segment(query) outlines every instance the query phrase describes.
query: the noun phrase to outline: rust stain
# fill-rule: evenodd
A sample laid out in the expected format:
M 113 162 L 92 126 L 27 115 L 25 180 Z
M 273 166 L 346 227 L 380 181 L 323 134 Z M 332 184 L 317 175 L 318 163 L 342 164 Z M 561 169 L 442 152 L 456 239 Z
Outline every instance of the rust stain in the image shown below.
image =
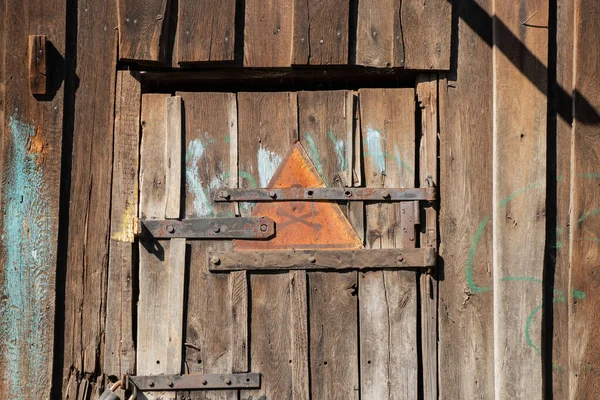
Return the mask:
M 40 165 L 44 163 L 45 158 L 46 154 L 46 147 L 44 139 L 40 128 L 38 127 L 35 132 L 35 135 L 31 137 L 29 141 L 28 152 L 32 154 L 38 155 L 35 159 L 36 165 Z
M 234 240 L 234 247 L 235 251 L 317 249 L 333 250 L 346 249 L 358 249 L 363 247 L 361 241 L 336 202 L 332 201 L 291 201 L 281 202 L 258 203 L 252 212 L 252 216 L 264 216 L 275 220 L 275 238 L 265 241 Z M 301 144 L 295 141 L 282 162 L 281 162 L 266 188 L 301 188 L 326 187 L 324 182 Z

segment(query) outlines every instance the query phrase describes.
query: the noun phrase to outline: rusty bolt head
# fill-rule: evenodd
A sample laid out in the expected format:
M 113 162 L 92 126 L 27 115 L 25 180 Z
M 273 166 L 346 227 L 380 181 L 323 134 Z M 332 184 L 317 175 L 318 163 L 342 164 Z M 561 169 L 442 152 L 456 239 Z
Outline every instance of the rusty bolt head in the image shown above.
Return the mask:
M 213 228 L 213 232 L 217 233 L 220 232 L 221 229 L 219 225 L 214 225 Z
M 225 381 L 225 382 L 227 385 L 231 385 L 232 382 L 231 379 L 227 378 Z
M 261 224 L 260 227 L 260 231 L 263 232 L 267 232 L 268 228 L 269 227 L 265 224 Z
M 268 193 L 269 197 L 273 198 L 274 200 L 277 196 L 277 193 L 274 191 L 269 191 Z
M 207 385 L 208 383 L 206 379 L 205 378 L 202 382 L 203 385 Z
M 230 199 L 231 196 L 230 195 L 228 191 L 221 191 L 220 193 L 220 197 L 224 199 Z
M 211 259 L 212 264 L 216 265 L 220 264 L 220 258 L 216 256 L 212 256 Z
M 310 262 L 312 263 L 316 263 L 316 258 L 313 256 L 312 255 L 309 259 Z
M 168 384 L 168 386 L 172 388 L 174 385 L 174 384 L 171 380 Z
M 168 225 L 167 228 L 167 232 L 172 234 L 173 233 L 175 232 L 175 227 L 172 225 Z
M 382 197 L 386 199 L 390 197 L 390 195 L 388 191 L 385 190 L 381 192 Z
M 149 387 L 154 387 L 155 385 L 156 384 L 152 381 L 149 381 L 148 384 Z
M 308 190 L 306 193 L 308 197 L 312 197 L 314 193 L 312 190 Z
M 402 262 L 404 259 L 402 255 L 398 255 L 397 260 L 398 262 Z
M 346 192 L 344 193 L 346 197 L 351 197 L 352 194 L 351 191 L 347 190 L 348 191 L 344 191 Z

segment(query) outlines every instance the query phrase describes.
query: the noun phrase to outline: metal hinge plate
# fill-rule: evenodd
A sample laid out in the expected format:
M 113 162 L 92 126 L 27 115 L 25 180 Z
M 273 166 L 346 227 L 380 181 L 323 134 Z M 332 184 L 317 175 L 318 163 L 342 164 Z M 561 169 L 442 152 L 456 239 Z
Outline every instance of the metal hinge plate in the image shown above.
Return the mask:
M 275 224 L 273 220 L 267 217 L 234 217 L 232 218 L 194 219 L 174 220 L 139 220 L 139 229 L 141 237 L 149 237 L 158 239 L 184 238 L 189 239 L 208 239 L 212 240 L 223 239 L 267 239 L 275 235 Z
M 155 391 L 206 390 L 248 389 L 253 389 L 260 388 L 260 379 L 261 377 L 259 373 L 235 373 L 231 374 L 195 374 L 173 375 L 139 376 L 130 376 L 129 378 L 137 387 L 140 391 Z

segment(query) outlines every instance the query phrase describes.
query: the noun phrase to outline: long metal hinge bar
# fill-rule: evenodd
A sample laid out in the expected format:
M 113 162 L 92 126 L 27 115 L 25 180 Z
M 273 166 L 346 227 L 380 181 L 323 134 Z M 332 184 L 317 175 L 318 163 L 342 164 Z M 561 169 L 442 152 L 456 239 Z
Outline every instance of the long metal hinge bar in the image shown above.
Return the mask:
M 431 201 L 435 200 L 435 188 L 382 188 L 378 189 L 372 188 L 321 188 L 290 188 L 268 189 L 229 189 L 217 190 L 213 196 L 215 202 L 238 202 L 297 201 L 301 200 L 306 201 L 318 200 L 331 201 L 374 201 L 383 202 L 388 201 L 392 202 L 403 201 Z
M 175 220 L 139 220 L 139 231 L 141 237 L 151 237 L 157 239 L 167 238 L 208 239 L 214 240 L 219 239 L 267 239 L 271 237 L 275 234 L 275 224 L 273 220 L 267 217 L 236 217 L 232 218 L 193 219 Z
M 139 390 L 144 391 L 204 390 L 243 389 L 254 389 L 260 387 L 260 379 L 261 377 L 259 373 L 235 373 L 231 374 L 195 374 L 173 375 L 139 376 L 130 376 L 129 379 L 136 385 Z
M 397 268 L 430 268 L 435 266 L 437 256 L 435 248 L 417 248 L 413 249 L 371 249 L 349 250 L 333 250 L 271 251 L 209 252 L 209 271 L 264 270 L 288 270 L 299 269 L 338 270 L 355 269 L 359 270 L 368 269 Z

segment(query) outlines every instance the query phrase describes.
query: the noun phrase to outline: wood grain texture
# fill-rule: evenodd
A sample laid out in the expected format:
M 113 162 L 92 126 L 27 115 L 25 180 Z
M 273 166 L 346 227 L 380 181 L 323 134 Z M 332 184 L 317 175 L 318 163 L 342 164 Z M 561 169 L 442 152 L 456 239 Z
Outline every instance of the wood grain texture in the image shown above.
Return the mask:
M 293 64 L 331 65 L 348 64 L 350 0 L 310 0 L 306 1 L 298 0 L 294 2 L 293 20 L 294 24 L 293 39 Z
M 308 292 L 307 275 L 306 271 L 294 271 L 289 274 L 290 282 L 291 322 L 290 326 L 291 332 L 292 385 L 292 399 L 297 400 L 310 400 L 309 350 L 308 315 Z
M 29 66 L 29 82 L 31 93 L 34 95 L 42 95 L 46 93 L 47 87 L 47 81 L 46 77 L 47 73 L 46 58 L 47 60 L 46 41 L 46 37 L 43 35 L 29 35 L 28 50 Z
M 236 4 L 235 0 L 214 1 L 205 1 L 179 0 L 178 13 L 177 41 L 175 58 L 179 64 L 184 63 L 226 61 L 232 61 L 234 57 L 235 19 Z
M 63 387 L 68 381 L 71 374 L 87 380 L 88 375 L 102 374 L 102 368 L 106 311 L 106 298 L 109 252 L 114 115 L 117 50 L 117 32 L 113 30 L 117 20 L 116 1 L 87 1 L 80 2 L 77 11 L 78 26 L 82 27 L 77 36 L 77 60 L 75 73 L 77 77 L 77 94 L 74 98 L 73 132 L 72 143 L 66 270 Z M 96 390 L 96 381 L 90 380 L 89 391 Z
M 182 161 L 182 101 L 180 96 L 174 96 L 167 99 L 166 110 L 167 125 L 166 126 L 166 149 L 167 157 L 166 166 L 167 170 L 166 177 L 166 185 L 167 197 L 165 211 L 165 218 L 170 219 L 177 219 L 181 217 L 180 208 L 181 199 Z
M 497 399 L 521 397 L 537 398 L 542 396 L 541 339 L 543 286 L 532 282 L 543 280 L 545 244 L 546 162 L 547 85 L 547 71 L 548 31 L 538 27 L 548 25 L 548 4 L 543 1 L 520 2 L 519 6 L 495 3 L 494 56 L 494 106 L 493 247 L 494 268 L 493 275 L 495 394 Z M 529 19 L 530 26 L 523 25 L 524 16 Z M 513 36 L 521 42 L 514 47 Z
M 294 381 L 292 343 L 290 327 L 291 320 L 290 277 L 289 273 L 264 275 L 250 274 L 250 371 L 262 373 L 260 390 L 241 391 L 241 399 L 248 399 L 263 396 L 267 398 L 291 398 Z M 295 93 L 238 93 L 239 147 L 239 187 L 265 187 L 286 153 L 292 141 L 298 138 L 297 129 L 297 99 Z M 246 203 L 240 209 L 242 216 L 249 216 L 252 206 Z
M 421 120 L 419 168 L 419 181 L 421 187 L 438 187 L 437 169 L 438 165 L 438 82 L 436 74 L 422 75 L 417 80 L 417 100 L 421 113 Z M 438 363 L 437 354 L 438 310 L 438 300 L 437 271 L 432 270 L 419 276 L 421 307 L 421 339 L 423 379 L 423 399 L 438 399 Z M 421 221 L 420 246 L 424 248 L 437 248 L 437 207 L 430 206 L 425 208 L 424 212 L 425 220 Z M 415 212 L 419 212 L 418 207 Z
M 167 240 L 140 240 L 139 253 L 139 282 L 137 349 L 137 373 L 141 375 L 164 374 L 180 374 L 182 369 L 182 328 L 181 321 L 183 310 L 182 298 L 173 296 L 177 292 L 183 295 L 184 285 L 184 269 L 182 264 L 170 265 L 177 255 L 171 256 L 171 242 Z M 142 99 L 142 137 L 140 147 L 140 200 L 139 211 L 141 219 L 164 219 L 167 195 L 166 190 L 166 107 L 168 94 L 143 94 Z M 175 398 L 174 392 L 144 394 L 148 399 Z M 179 326 L 179 335 L 173 333 L 177 332 L 172 326 Z M 180 251 L 180 246 L 175 245 L 173 251 Z
M 446 0 L 431 0 L 427 1 L 417 0 L 403 0 L 401 5 L 400 20 L 404 52 L 404 68 L 409 69 L 421 69 L 446 70 L 450 69 L 452 14 L 452 3 Z
M 244 65 L 245 67 L 289 67 L 292 63 L 293 52 L 294 16 L 294 5 L 292 1 L 284 0 L 245 0 Z
M 310 347 L 311 389 L 312 398 L 317 399 L 325 398 L 334 399 L 359 399 L 358 361 L 357 300 L 357 275 L 353 272 L 347 273 L 336 273 L 335 279 L 331 279 L 333 273 L 309 273 Z
M 550 130 L 552 125 L 548 126 L 549 144 L 555 135 L 555 149 L 548 147 L 549 165 L 556 165 L 555 176 L 548 175 L 548 197 L 552 192 L 551 179 L 555 179 L 556 202 L 555 237 L 547 237 L 550 257 L 554 257 L 554 297 L 552 307 L 552 343 L 551 364 L 544 367 L 552 370 L 552 394 L 555 399 L 569 399 L 569 343 L 568 339 L 569 325 L 569 287 L 570 253 L 571 179 L 571 167 L 572 119 L 572 100 L 570 95 L 573 91 L 574 17 L 574 0 L 559 0 L 557 10 L 556 83 L 559 91 L 567 95 L 555 97 L 553 108 L 556 113 L 550 117 L 555 119 L 555 131 Z M 544 286 L 548 294 L 548 281 Z
M 234 354 L 246 345 L 242 336 L 233 337 L 233 333 L 243 334 L 248 329 L 240 325 L 248 322 L 240 318 L 248 312 L 243 310 L 244 282 L 234 281 L 226 274 L 213 274 L 208 271 L 207 252 L 212 250 L 231 251 L 232 241 L 202 241 L 188 242 L 189 281 L 187 285 L 187 319 L 185 325 L 186 348 L 185 353 L 186 373 L 230 373 L 234 367 L 241 368 L 242 361 L 235 359 L 244 354 Z M 235 178 L 230 172 L 236 160 L 229 155 L 237 145 L 237 116 L 235 95 L 228 93 L 187 93 L 177 93 L 183 98 L 185 122 L 185 218 L 234 217 L 234 204 L 214 204 L 209 194 L 212 189 L 223 187 L 235 187 Z M 187 397 L 194 399 L 228 399 L 237 398 L 237 391 L 199 392 L 187 392 Z
M 105 328 L 104 373 L 109 376 L 119 377 L 126 373 L 135 374 L 135 351 L 133 330 L 135 301 L 133 290 L 134 262 L 134 236 L 135 220 L 138 214 L 138 176 L 139 154 L 141 85 L 136 75 L 126 71 L 117 72 L 117 80 L 115 100 L 114 150 L 111 203 L 110 246 L 108 277 L 106 314 L 114 323 L 107 323 Z
M 403 34 L 400 17 L 401 0 L 385 0 L 377 2 L 365 1 L 359 1 L 356 53 L 356 64 L 382 68 L 399 67 L 404 65 L 404 53 Z
M 167 10 L 167 0 L 118 0 L 119 28 L 119 58 L 122 60 L 161 61 L 165 61 L 166 49 L 165 43 L 166 25 L 168 19 Z M 109 29 L 113 29 L 112 25 Z
M 598 196 L 600 192 L 598 184 L 598 169 L 600 158 L 599 133 L 600 93 L 597 74 L 593 72 L 598 69 L 600 56 L 594 48 L 600 37 L 597 17 L 600 11 L 600 3 L 584 0 L 576 0 L 575 5 L 575 21 L 574 108 L 572 167 L 572 205 L 570 246 L 571 250 L 569 300 L 569 373 L 570 399 L 595 398 L 600 390 L 600 381 L 598 372 L 600 367 L 600 341 L 595 333 L 599 331 L 598 312 L 600 302 L 597 295 L 600 281 L 596 273 L 600 259 L 599 242 L 600 232 Z
M 416 273 L 409 271 L 374 271 L 359 274 L 359 295 L 361 396 L 367 398 L 416 398 L 418 389 L 417 330 L 417 284 Z M 365 183 L 367 187 L 415 187 L 415 167 L 416 145 L 414 89 L 406 89 L 367 89 L 359 91 L 363 148 Z M 405 233 L 402 228 L 402 219 L 409 218 L 414 219 L 413 215 L 401 214 L 401 205 L 379 203 L 366 205 L 367 248 L 392 248 L 415 247 L 415 228 L 413 223 Z
M 474 2 L 459 2 L 456 11 L 461 18 L 458 23 L 458 72 L 440 83 L 440 239 L 440 257 L 444 263 L 439 272 L 439 398 L 494 398 L 493 311 L 491 287 L 492 283 L 492 227 L 490 222 L 492 213 L 492 84 L 492 49 L 484 39 L 492 36 L 492 26 L 486 25 L 477 31 L 465 21 L 467 17 L 483 10 L 487 14 L 492 14 L 492 1 L 485 0 Z
M 65 3 L 61 1 L 38 2 L 5 0 L 0 5 L 2 14 L 0 42 L 3 64 L 0 70 L 4 77 L 0 89 L 4 117 L 0 131 L 2 143 L 0 162 L 2 181 L 0 192 L 2 215 L 0 222 L 0 355 L 0 396 L 4 398 L 37 399 L 49 398 L 51 390 L 55 312 L 58 223 L 63 127 L 63 97 L 62 74 L 51 67 L 48 82 L 52 89 L 41 102 L 32 96 L 29 88 L 27 50 L 29 34 L 45 35 L 51 42 L 54 55 L 61 57 L 65 56 Z M 4 56 L 4 45 L 11 50 Z

